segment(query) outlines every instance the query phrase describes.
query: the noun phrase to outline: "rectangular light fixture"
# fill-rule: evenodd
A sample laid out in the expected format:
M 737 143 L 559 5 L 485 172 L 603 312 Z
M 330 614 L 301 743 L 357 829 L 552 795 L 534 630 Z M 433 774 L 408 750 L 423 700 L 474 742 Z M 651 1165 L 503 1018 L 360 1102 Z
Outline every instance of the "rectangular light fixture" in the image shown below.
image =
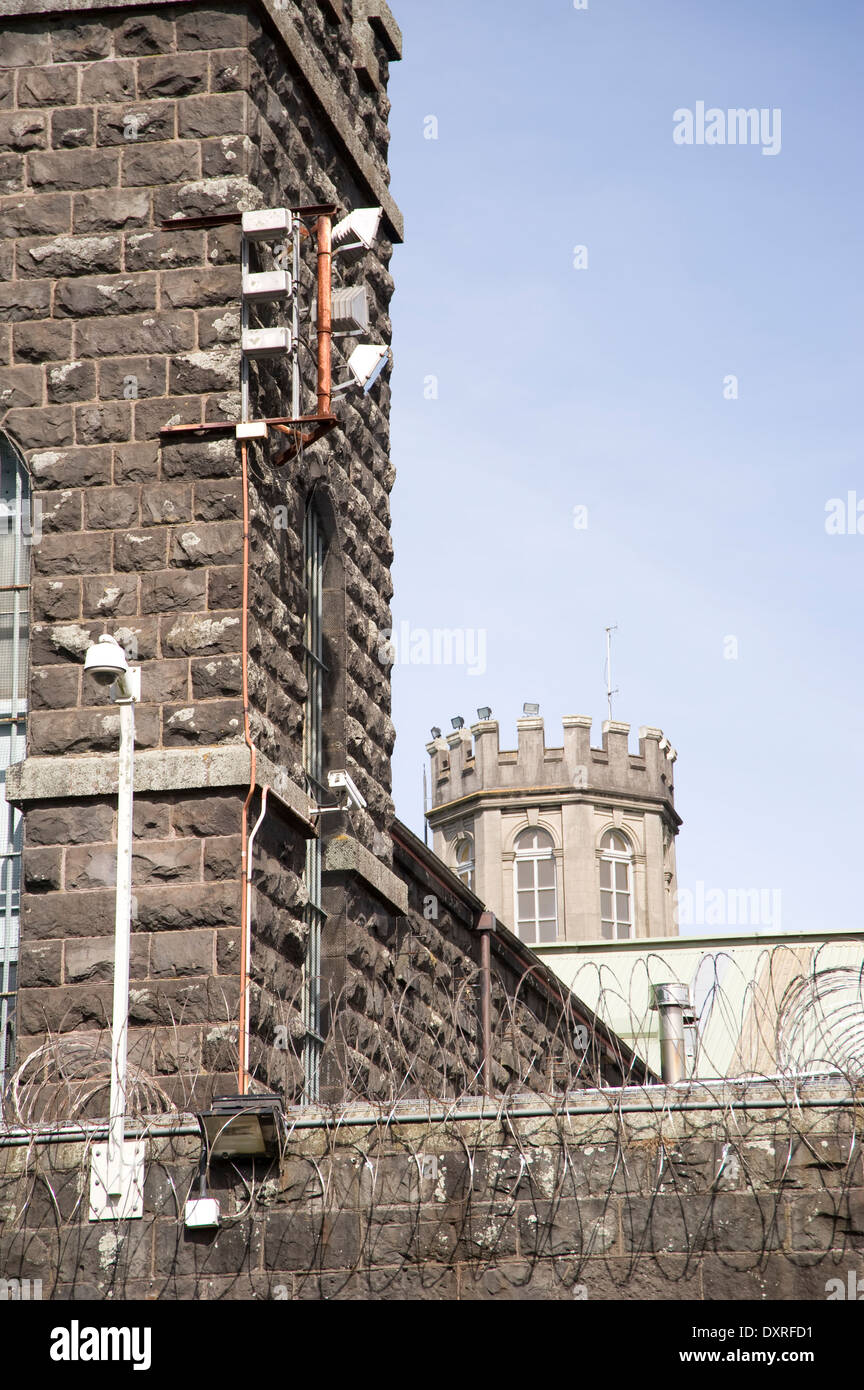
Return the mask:
M 332 296 L 332 318 L 334 330 L 342 332 L 366 332 L 369 327 L 369 312 L 366 286 L 360 286 L 335 289 Z
M 287 271 L 278 270 L 274 271 L 249 273 L 242 279 L 242 297 L 249 302 L 271 301 L 287 296 L 292 291 L 291 276 Z
M 266 1157 L 278 1153 L 282 1118 L 282 1101 L 276 1097 L 240 1095 L 214 1098 L 211 1109 L 199 1117 L 206 1135 L 210 1159 L 228 1159 L 236 1157 Z
M 291 333 L 289 327 L 279 327 L 259 329 L 244 329 L 242 335 L 241 348 L 244 355 L 253 359 L 257 359 L 280 355 L 289 351 L 291 347 Z
M 292 227 L 291 210 L 283 208 L 275 208 L 244 212 L 242 216 L 242 235 L 251 241 L 273 240 L 290 234 Z

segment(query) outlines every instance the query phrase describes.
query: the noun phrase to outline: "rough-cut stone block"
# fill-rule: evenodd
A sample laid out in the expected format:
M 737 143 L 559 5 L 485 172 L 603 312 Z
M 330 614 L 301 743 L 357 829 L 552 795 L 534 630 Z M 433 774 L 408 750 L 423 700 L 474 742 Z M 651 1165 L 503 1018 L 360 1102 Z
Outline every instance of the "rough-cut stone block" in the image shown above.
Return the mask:
M 48 144 L 47 122 L 45 116 L 38 112 L 1 112 L 0 117 L 0 151 L 26 151 L 46 148 Z
M 114 569 L 139 573 L 145 571 L 161 570 L 165 568 L 167 559 L 167 533 L 162 531 L 149 530 L 145 531 L 125 531 L 117 533 L 114 540 Z
M 52 54 L 54 62 L 79 62 L 108 57 L 111 50 L 111 32 L 107 25 L 96 22 L 90 23 L 86 22 L 74 23 L 68 21 L 54 28 L 52 35 Z
M 124 149 L 122 160 L 122 184 L 129 187 L 144 186 L 150 187 L 161 184 L 174 184 L 190 174 L 197 175 L 200 170 L 200 146 L 195 142 L 167 141 L 157 144 Z
M 170 805 L 138 793 L 134 798 L 133 813 L 133 835 L 135 839 L 168 838 L 170 829 Z
M 200 397 L 183 396 L 162 398 L 138 403 L 135 408 L 135 438 L 141 441 L 156 438 L 163 429 L 175 426 L 185 426 L 200 423 L 202 411 L 202 402 Z
M 119 716 L 104 709 L 91 710 L 77 710 L 66 713 L 33 712 L 30 725 L 30 752 L 39 755 L 56 755 L 70 753 L 116 752 L 119 744 Z M 136 748 L 158 747 L 160 734 L 158 711 L 142 708 L 136 717 L 135 740 Z
M 163 660 L 144 663 L 142 670 L 142 701 L 163 704 L 187 700 L 189 696 L 189 683 L 188 662 L 183 660 Z
M 238 651 L 241 641 L 241 620 L 237 613 L 222 614 L 194 612 L 163 615 L 160 625 L 163 652 L 167 655 L 218 655 Z
M 157 14 L 135 14 L 120 26 L 115 34 L 115 53 L 123 55 L 129 55 L 136 57 L 157 53 L 166 54 L 174 49 L 174 29 L 170 18 L 164 18 Z
M 107 841 L 112 837 L 114 826 L 114 809 L 110 804 L 93 801 L 78 801 L 49 805 L 35 805 L 27 811 L 27 842 L 31 845 L 77 845 Z
M 167 270 L 201 263 L 204 257 L 204 233 L 196 230 L 187 231 L 179 230 L 172 232 L 151 231 L 127 235 L 126 241 L 126 269 L 130 271 Z
M 240 481 L 219 479 L 196 482 L 194 493 L 194 515 L 197 520 L 206 521 L 235 520 L 242 515 L 242 495 Z
M 181 836 L 195 835 L 205 837 L 233 835 L 239 831 L 242 800 L 235 794 L 226 794 L 220 796 L 190 795 L 175 804 L 172 811 L 172 819 L 175 832 Z
M 45 370 L 47 400 L 55 402 L 91 400 L 96 393 L 96 373 L 94 364 L 80 360 L 49 366 Z
M 143 487 L 141 494 L 141 519 L 143 525 L 170 524 L 191 520 L 191 508 L 192 490 L 190 486 L 179 483 L 160 483 Z
M 199 931 L 171 932 L 161 933 L 153 937 L 150 965 L 151 978 L 195 976 L 215 973 L 213 930 Z
M 95 115 L 93 108 L 87 107 L 76 107 L 53 112 L 51 119 L 51 145 L 55 149 L 75 148 L 92 145 L 94 137 Z
M 119 316 L 155 308 L 156 296 L 156 276 L 146 275 L 88 276 L 62 282 L 55 291 L 54 306 L 55 317 L 89 318 L 104 315 Z
M 184 566 L 223 565 L 237 564 L 242 558 L 242 522 L 195 523 L 173 529 L 171 539 L 171 555 L 173 563 Z
M 241 335 L 241 321 L 239 309 L 228 307 L 227 308 L 206 310 L 199 315 L 199 343 L 202 348 L 209 348 L 222 344 L 239 344 Z
M 77 98 L 78 74 L 75 68 L 35 67 L 23 70 L 18 74 L 17 97 L 19 107 L 45 108 L 55 106 L 73 106 Z M 4 51 L 4 63 L 7 58 Z
M 149 357 L 130 357 L 114 359 L 100 364 L 99 375 L 99 394 L 104 399 L 133 399 L 164 396 L 166 391 L 167 359 L 159 356 Z
M 73 324 L 61 322 L 51 321 L 17 323 L 12 329 L 13 352 L 17 361 L 40 363 L 47 361 L 69 361 L 72 357 L 72 346 Z
M 137 930 L 167 931 L 211 927 L 238 927 L 240 918 L 240 883 L 187 884 L 154 887 L 141 886 L 136 894 L 138 911 L 136 922 Z
M 24 887 L 26 892 L 36 892 L 59 891 L 62 886 L 62 852 L 60 848 L 42 847 L 25 847 L 23 855 Z
M 28 461 L 33 478 L 40 488 L 88 487 L 108 484 L 111 479 L 111 451 L 109 447 L 63 449 L 47 448 L 31 453 Z
M 157 442 L 144 444 L 125 444 L 114 450 L 114 479 L 116 483 L 128 482 L 144 483 L 156 477 L 159 469 L 159 448 Z
M 233 438 L 218 438 L 205 441 L 194 440 L 177 443 L 166 441 L 162 453 L 162 471 L 165 478 L 225 478 L 239 475 L 240 465 L 236 442 Z
M 117 235 L 61 236 L 48 239 L 42 238 L 20 240 L 17 246 L 18 275 L 27 278 L 39 278 L 47 276 L 63 277 L 100 272 L 119 272 L 121 268 L 121 241 Z
M 32 614 L 35 621 L 57 621 L 79 616 L 81 605 L 81 579 L 54 578 L 45 580 L 36 580 L 32 587 Z
M 215 136 L 229 136 L 244 132 L 247 120 L 247 99 L 245 94 L 240 91 L 225 95 L 212 95 L 189 97 L 177 104 L 178 134 L 183 137 L 198 139 Z
M 78 194 L 74 199 L 72 214 L 73 225 L 76 233 L 104 232 L 108 228 L 122 229 L 139 227 L 148 223 L 150 215 L 150 195 L 144 190 L 112 190 L 103 192 Z M 126 266 L 131 270 L 138 267 Z
M 31 643 L 31 659 L 35 665 L 47 665 L 56 662 L 83 661 L 88 646 L 98 635 L 100 626 L 96 623 L 69 622 L 50 625 L 42 624 L 35 624 L 32 630 Z
M 195 700 L 218 698 L 242 694 L 242 664 L 240 655 L 191 661 L 192 694 Z
M 120 102 L 135 96 L 135 64 L 129 60 L 122 60 L 95 63 L 83 69 L 81 79 L 81 101 L 86 102 Z
M 239 348 L 220 345 L 206 350 L 176 356 L 169 363 L 170 392 L 177 394 L 231 390 L 239 379 L 240 365 Z
M 242 567 L 238 566 L 213 567 L 208 572 L 208 609 L 212 611 L 239 608 L 242 603 Z
M 49 194 L 36 196 L 11 197 L 0 200 L 0 237 L 49 236 L 69 232 L 72 226 L 72 199 L 66 194 Z
M 250 59 L 248 50 L 242 48 L 210 53 L 210 90 L 214 92 L 239 91 L 247 89 L 249 81 Z
M 180 609 L 202 610 L 205 606 L 206 578 L 205 573 L 187 572 L 168 569 L 142 576 L 141 585 L 141 609 L 143 613 L 161 614 Z
M 208 78 L 208 67 L 206 55 L 190 54 L 168 55 L 142 59 L 138 65 L 138 98 L 164 98 L 177 97 L 206 90 Z
M 86 617 L 91 618 L 102 616 L 135 615 L 138 611 L 138 576 L 126 574 L 112 574 L 83 579 L 83 611 Z
M 29 156 L 30 179 L 34 188 L 38 190 L 80 190 L 112 187 L 117 185 L 119 176 L 119 155 L 114 152 L 81 149 L 52 153 L 42 153 Z
M 163 707 L 162 724 L 162 741 L 165 747 L 171 747 L 239 741 L 243 736 L 242 702 L 238 701 L 218 701 L 212 700 L 189 705 Z
M 101 320 L 96 318 L 75 326 L 76 353 L 83 357 L 125 357 L 137 352 L 147 357 L 151 353 L 179 353 L 194 343 L 194 315 L 189 313 L 169 314 L 160 313 Z
M 38 409 L 9 410 L 2 427 L 9 432 L 24 451 L 52 446 L 72 445 L 73 441 L 72 411 L 70 407 L 57 405 Z
M 131 432 L 131 411 L 128 405 L 113 404 L 102 406 L 89 405 L 77 407 L 75 411 L 75 433 L 76 443 L 80 445 L 99 444 L 109 441 L 124 441 L 129 439 Z
M 37 282 L 25 282 L 17 281 L 0 285 L 0 322 L 5 322 L 45 318 L 50 311 L 51 282 L 46 280 Z
M 38 668 L 31 672 L 30 697 L 32 710 L 54 710 L 75 707 L 78 702 L 80 671 L 73 666 L 54 666 Z
M 206 881 L 220 881 L 236 878 L 240 872 L 242 843 L 240 836 L 231 834 L 206 839 L 204 847 L 204 877 Z M 225 952 L 226 965 L 221 964 L 223 950 L 220 946 L 220 970 L 224 969 L 231 974 L 237 967 L 237 959 L 232 946 L 229 952 L 226 945 Z
M 176 44 L 178 50 L 234 48 L 248 41 L 249 29 L 245 12 L 233 13 L 229 10 L 216 8 L 204 9 L 197 8 L 193 11 L 182 10 L 178 12 L 176 27 Z
M 3 50 L 2 55 L 4 67 L 13 68 L 20 67 L 24 68 L 51 63 L 53 59 L 50 32 L 40 27 L 7 25 L 3 37 Z
M 88 529 L 102 530 L 133 526 L 139 521 L 139 489 L 133 485 L 126 485 L 89 491 L 86 498 L 85 506 L 86 524 Z
M 239 298 L 239 269 L 230 266 L 208 269 L 185 269 L 163 272 L 160 277 L 162 302 L 165 307 L 177 309 L 192 307 L 198 309 L 213 305 L 229 304 L 234 306 Z
M 81 530 L 83 513 L 82 494 L 75 490 L 61 490 L 34 494 L 34 506 L 38 508 L 41 515 L 42 528 L 44 532 L 65 532 Z
M 65 941 L 64 958 L 65 981 L 69 984 L 108 981 L 113 981 L 113 941 L 104 937 L 94 937 Z M 135 979 L 146 978 L 150 943 L 147 938 L 133 934 L 130 944 L 130 978 Z M 116 846 L 114 852 L 116 860 Z
M 42 370 L 38 367 L 26 366 L 0 369 L 0 412 L 11 407 L 27 407 L 38 406 L 42 404 L 44 393 L 44 382 Z
M 176 120 L 174 104 L 169 102 L 140 102 L 102 108 L 99 112 L 97 127 L 97 141 L 99 145 L 133 146 L 141 142 L 168 141 L 174 138 Z

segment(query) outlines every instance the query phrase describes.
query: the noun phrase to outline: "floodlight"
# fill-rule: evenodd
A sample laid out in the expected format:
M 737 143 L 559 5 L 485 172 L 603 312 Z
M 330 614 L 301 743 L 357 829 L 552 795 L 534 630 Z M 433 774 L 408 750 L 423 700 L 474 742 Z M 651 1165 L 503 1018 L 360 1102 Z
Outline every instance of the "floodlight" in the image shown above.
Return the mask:
M 360 247 L 370 250 L 376 240 L 383 211 L 380 207 L 356 209 L 339 222 L 334 225 L 332 231 L 332 243 L 334 248 L 344 250 L 350 247 Z
M 460 716 L 456 716 L 451 719 L 451 725 L 454 730 L 461 730 L 464 726 L 464 719 Z
M 333 291 L 332 300 L 332 325 L 334 330 L 347 333 L 364 332 L 369 329 L 369 313 L 367 292 L 364 285 L 351 287 L 340 288 Z
M 491 707 L 481 707 L 477 709 L 477 715 L 479 720 L 484 721 L 491 719 L 492 713 Z
M 291 330 L 286 327 L 272 327 L 274 328 L 246 329 L 242 330 L 241 347 L 244 356 L 251 359 L 257 359 L 280 355 L 289 351 L 291 347 Z
M 200 1114 L 199 1120 L 206 1134 L 210 1159 L 228 1159 L 236 1157 L 265 1157 L 278 1153 L 282 1118 L 282 1102 L 278 1097 L 247 1095 L 217 1097 L 213 1099 L 211 1110 Z
M 356 347 L 349 357 L 347 364 L 357 386 L 361 387 L 366 395 L 370 390 L 387 364 L 390 349 L 386 346 L 370 344 L 361 344 Z
M 248 273 L 242 277 L 241 292 L 244 300 L 258 303 L 283 298 L 291 293 L 292 287 L 291 275 L 282 269 L 272 271 Z
M 86 653 L 84 665 L 85 672 L 90 673 L 99 685 L 108 686 L 128 672 L 129 669 L 125 651 L 111 634 L 102 634 L 94 644 L 89 647 Z
M 292 229 L 292 215 L 289 209 L 281 208 L 246 211 L 242 215 L 241 229 L 244 237 L 249 241 L 274 240 L 289 234 Z
M 539 703 L 525 703 L 523 706 L 523 716 L 530 717 L 535 717 L 540 715 L 540 707 Z
M 433 739 L 439 739 L 442 735 L 442 731 L 440 727 L 434 726 L 431 729 L 431 735 Z

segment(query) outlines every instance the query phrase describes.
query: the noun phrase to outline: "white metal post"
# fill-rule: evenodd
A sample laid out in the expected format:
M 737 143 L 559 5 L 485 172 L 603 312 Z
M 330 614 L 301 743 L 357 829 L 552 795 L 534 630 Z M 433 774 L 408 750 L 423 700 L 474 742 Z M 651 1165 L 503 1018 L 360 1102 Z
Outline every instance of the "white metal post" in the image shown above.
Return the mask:
M 109 1126 L 107 1146 L 97 1145 L 93 1147 L 91 1173 L 90 1220 L 127 1219 L 143 1215 L 144 1142 L 125 1142 L 127 1102 L 127 1059 L 132 899 L 132 870 L 135 704 L 141 693 L 141 667 L 128 669 L 112 688 L 112 697 L 120 711 L 120 735 L 118 781 L 117 870 L 116 877 L 113 999 Z
M 114 1181 L 122 1168 L 123 1146 L 125 1138 L 128 1019 L 131 929 L 132 833 L 134 759 L 134 700 L 119 702 L 120 721 L 116 895 L 110 1104 L 109 1171 Z

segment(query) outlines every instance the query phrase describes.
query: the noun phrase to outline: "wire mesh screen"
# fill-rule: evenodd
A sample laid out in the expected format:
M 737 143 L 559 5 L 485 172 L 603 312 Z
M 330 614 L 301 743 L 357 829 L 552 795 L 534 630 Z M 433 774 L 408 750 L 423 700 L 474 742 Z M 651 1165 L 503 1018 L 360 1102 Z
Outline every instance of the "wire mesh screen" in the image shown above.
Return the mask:
M 7 802 L 5 794 L 6 768 L 24 757 L 26 733 L 26 693 L 29 601 L 29 545 L 34 536 L 29 479 L 23 460 L 6 436 L 0 435 L 0 1104 L 14 1056 L 14 1013 L 19 937 L 22 836 L 22 813 Z

